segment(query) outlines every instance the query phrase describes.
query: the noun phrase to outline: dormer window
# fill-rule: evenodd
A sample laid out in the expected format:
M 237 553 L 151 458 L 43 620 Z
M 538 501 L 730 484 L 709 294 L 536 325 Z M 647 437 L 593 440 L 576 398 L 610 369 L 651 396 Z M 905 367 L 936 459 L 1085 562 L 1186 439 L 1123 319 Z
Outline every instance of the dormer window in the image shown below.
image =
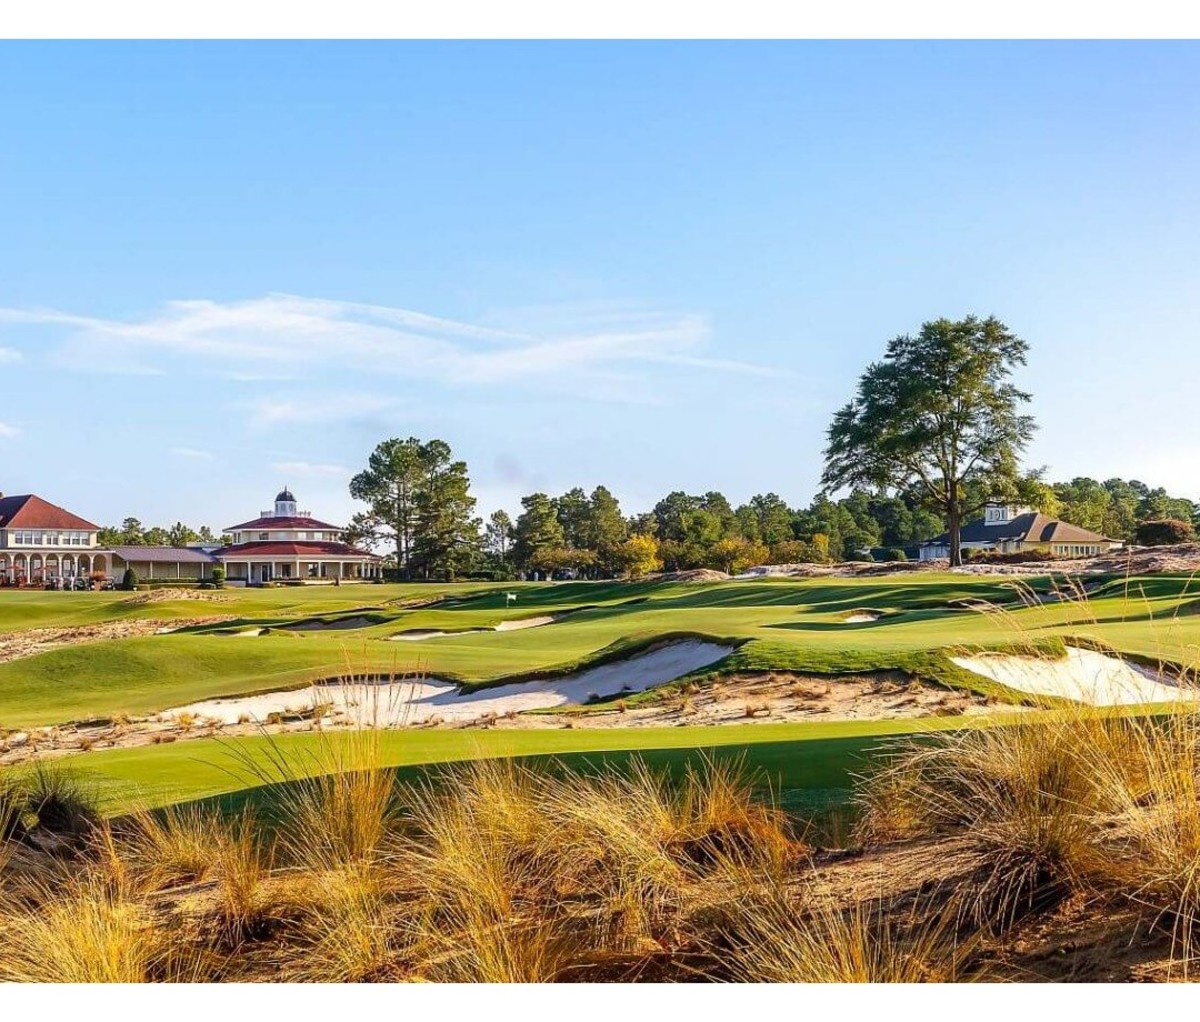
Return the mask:
M 1029 509 L 1024 507 L 1012 505 L 998 501 L 993 501 L 986 504 L 984 522 L 985 526 L 997 526 L 1007 524 L 1022 515 L 1029 513 Z

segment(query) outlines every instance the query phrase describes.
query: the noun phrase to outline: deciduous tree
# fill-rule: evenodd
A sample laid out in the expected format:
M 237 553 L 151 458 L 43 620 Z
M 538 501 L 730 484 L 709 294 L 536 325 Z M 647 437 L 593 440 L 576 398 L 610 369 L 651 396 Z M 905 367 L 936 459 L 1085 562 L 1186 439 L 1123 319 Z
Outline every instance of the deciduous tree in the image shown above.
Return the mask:
M 920 494 L 923 505 L 943 516 L 948 528 L 951 564 L 961 564 L 961 527 L 968 517 L 983 508 L 968 496 L 971 482 L 992 494 L 1010 493 L 1015 489 L 1018 456 L 1035 431 L 1033 419 L 1019 410 L 1030 397 L 1011 382 L 1012 370 L 1025 364 L 1029 345 L 993 316 L 985 320 L 970 316 L 960 321 L 941 319 L 924 323 L 916 336 L 900 335 L 888 343 L 883 360 L 870 365 L 860 379 L 854 398 L 836 414 L 828 432 L 822 485 L 831 490 L 854 485 L 908 489 Z

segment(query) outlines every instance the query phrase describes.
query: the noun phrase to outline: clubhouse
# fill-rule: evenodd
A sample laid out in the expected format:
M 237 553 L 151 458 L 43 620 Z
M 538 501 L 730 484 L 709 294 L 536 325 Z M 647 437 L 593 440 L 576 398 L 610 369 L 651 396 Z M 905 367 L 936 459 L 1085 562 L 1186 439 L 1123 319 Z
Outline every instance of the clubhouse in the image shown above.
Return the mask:
M 964 525 L 959 533 L 962 551 L 980 551 L 1002 553 L 1047 553 L 1059 557 L 1084 557 L 1105 553 L 1123 544 L 1119 541 L 1023 507 L 1008 505 L 998 500 L 987 503 L 984 517 Z M 919 560 L 931 560 L 949 556 L 949 533 L 944 533 L 919 545 Z
M 218 566 L 224 569 L 228 585 L 259 585 L 280 580 L 295 583 L 328 583 L 372 580 L 381 577 L 381 558 L 345 542 L 345 528 L 315 519 L 308 511 L 298 511 L 295 496 L 286 488 L 276 495 L 273 511 L 262 511 L 257 518 L 224 529 L 225 543 L 187 546 L 104 546 L 98 542 L 99 526 L 35 495 L 0 496 L 0 583 L 7 585 L 41 585 L 53 580 L 119 580 L 131 568 L 141 580 L 207 580 Z

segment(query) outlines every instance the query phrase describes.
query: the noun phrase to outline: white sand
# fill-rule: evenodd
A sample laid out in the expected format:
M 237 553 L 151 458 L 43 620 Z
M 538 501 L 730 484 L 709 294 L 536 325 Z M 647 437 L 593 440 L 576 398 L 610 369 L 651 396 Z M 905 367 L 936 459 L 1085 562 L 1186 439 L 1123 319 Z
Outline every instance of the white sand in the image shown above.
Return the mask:
M 357 723 L 376 724 L 380 726 L 423 723 L 436 716 L 446 721 L 475 720 L 480 716 L 585 703 L 591 696 L 613 696 L 625 692 L 639 692 L 661 685 L 719 661 L 733 651 L 730 646 L 687 639 L 629 658 L 549 680 L 512 683 L 461 695 L 456 684 L 434 678 L 378 684 L 315 685 L 287 692 L 269 692 L 247 697 L 203 701 L 165 711 L 166 718 L 187 712 L 203 719 L 218 719 L 225 723 L 236 723 L 243 714 L 259 721 L 274 713 L 307 712 L 318 706 L 333 704 L 333 715 Z
M 866 623 L 877 621 L 882 615 L 877 612 L 855 612 L 843 619 L 843 623 L 849 624 Z
M 478 630 L 473 630 L 463 633 L 451 633 L 440 630 L 415 630 L 388 637 L 390 641 L 421 641 L 432 638 L 445 636 L 451 634 L 468 634 Z
M 1152 670 L 1096 651 L 1068 646 L 1066 658 L 1051 660 L 1036 657 L 991 653 L 949 658 L 957 665 L 1015 690 L 1032 694 L 1064 697 L 1092 705 L 1124 705 L 1198 699 L 1195 691 L 1177 686 L 1171 679 Z
M 414 630 L 390 636 L 389 641 L 421 641 L 429 639 L 450 636 L 458 636 L 488 632 L 504 632 L 539 627 L 555 623 L 557 617 L 548 615 L 521 619 L 504 621 L 492 627 L 466 629 L 457 631 L 431 630 Z
M 501 622 L 495 626 L 494 630 L 500 632 L 523 629 L 542 626 L 554 623 L 555 617 L 547 615 L 516 620 L 509 620 Z

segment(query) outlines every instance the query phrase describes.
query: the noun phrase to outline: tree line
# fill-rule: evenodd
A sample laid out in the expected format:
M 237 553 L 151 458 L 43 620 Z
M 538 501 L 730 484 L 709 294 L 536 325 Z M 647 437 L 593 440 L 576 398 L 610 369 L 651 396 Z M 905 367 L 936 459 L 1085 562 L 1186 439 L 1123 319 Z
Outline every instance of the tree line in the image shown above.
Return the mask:
M 719 490 L 696 494 L 673 490 L 646 512 L 626 513 L 608 486 L 577 487 L 557 495 L 537 491 L 522 498 L 517 516 L 498 509 L 484 520 L 475 516 L 466 463 L 453 459 L 448 443 L 411 439 L 386 441 L 377 448 L 367 469 L 352 481 L 352 494 L 371 505 L 352 522 L 352 541 L 388 545 L 390 569 L 399 577 L 411 579 L 477 577 L 501 579 L 568 572 L 579 578 L 599 578 L 704 568 L 736 573 L 758 564 L 907 559 L 919 543 L 944 531 L 945 524 L 915 490 L 893 493 L 857 487 L 838 500 L 822 492 L 803 507 L 792 507 L 776 493 L 759 494 L 736 506 Z M 1140 523 L 1166 518 L 1200 521 L 1197 504 L 1134 480 L 1077 478 L 1067 482 L 1046 482 L 1041 471 L 1028 471 L 1014 479 L 1008 496 L 1016 502 L 1119 540 L 1132 541 Z M 982 505 L 990 496 L 980 481 L 970 481 L 961 493 L 964 506 Z
M 227 538 L 216 537 L 208 525 L 203 525 L 197 531 L 179 521 L 170 527 L 152 526 L 147 529 L 137 517 L 126 517 L 119 526 L 106 526 L 99 529 L 97 535 L 98 543 L 103 546 L 167 546 L 184 547 L 196 544 L 215 544 L 227 542 Z
M 467 466 L 443 439 L 391 438 L 380 443 L 350 484 L 350 496 L 366 505 L 350 522 L 346 540 L 386 550 L 390 574 L 401 579 L 548 577 L 566 571 L 581 577 L 596 578 L 708 567 L 734 573 L 758 564 L 906 558 L 918 543 L 947 531 L 951 564 L 961 563 L 961 529 L 996 498 L 1032 508 L 1116 540 L 1158 542 L 1189 538 L 1200 522 L 1197 504 L 1136 480 L 1076 478 L 1066 482 L 1046 482 L 1043 471 L 1020 471 L 1019 460 L 1035 429 L 1034 419 L 1021 410 L 1031 397 L 1012 383 L 1013 372 L 1026 363 L 1029 346 L 995 317 L 926 321 L 915 335 L 899 335 L 887 343 L 882 358 L 865 368 L 851 400 L 835 414 L 827 432 L 821 492 L 805 507 L 791 507 L 774 492 L 758 494 L 736 508 L 720 491 L 668 493 L 649 510 L 627 515 L 608 487 L 575 488 L 556 496 L 541 492 L 526 495 L 515 518 L 500 509 L 484 520 L 477 516 Z M 145 529 L 131 517 L 118 529 L 101 530 L 101 542 L 130 545 L 214 541 L 209 529 Z

